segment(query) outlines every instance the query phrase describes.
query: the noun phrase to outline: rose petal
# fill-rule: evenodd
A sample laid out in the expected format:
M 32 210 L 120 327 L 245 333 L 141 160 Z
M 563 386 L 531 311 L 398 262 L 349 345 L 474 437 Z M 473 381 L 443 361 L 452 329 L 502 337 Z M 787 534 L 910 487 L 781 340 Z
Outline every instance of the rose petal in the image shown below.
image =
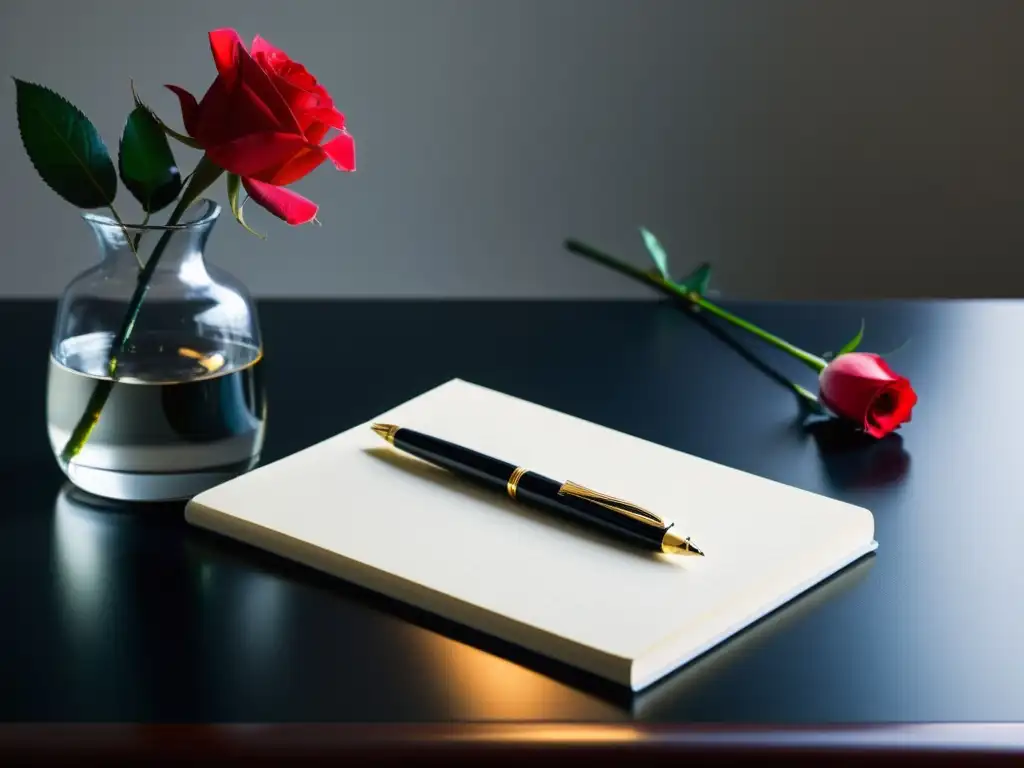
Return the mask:
M 236 31 L 230 28 L 222 28 L 209 32 L 209 40 L 214 61 L 219 74 L 232 83 L 236 75 L 239 63 L 239 52 L 244 50 L 244 44 Z
M 259 35 L 255 35 L 251 47 L 251 53 L 257 60 L 261 57 L 266 57 L 270 63 L 277 57 L 282 57 L 286 60 L 290 59 L 282 50 L 274 46 Z
M 195 137 L 195 128 L 198 109 L 198 103 L 194 95 L 182 87 L 174 85 L 164 85 L 178 97 L 181 106 L 183 122 L 186 130 L 189 136 Z
M 296 116 L 302 115 L 304 111 L 315 109 L 319 103 L 318 97 L 313 93 L 293 84 L 286 79 L 275 73 L 270 73 L 270 79 Z
M 290 59 L 282 53 L 273 57 L 269 62 L 275 73 L 302 89 L 312 92 L 320 88 L 316 78 L 300 63 Z
M 890 382 L 902 378 L 892 371 L 885 360 L 878 354 L 855 352 L 841 355 L 835 358 L 826 368 L 830 375 L 847 377 L 859 380 L 871 380 L 879 382 Z
M 268 75 L 273 85 L 282 96 L 296 118 L 303 133 L 311 143 L 319 143 L 331 127 L 344 131 L 346 118 L 334 107 L 333 99 L 324 87 L 320 85 L 302 64 L 294 61 L 283 51 L 258 35 L 252 41 L 251 56 Z
M 888 422 L 888 416 L 884 419 L 880 420 L 875 419 L 870 412 L 865 417 L 863 425 L 864 431 L 871 436 L 876 438 L 880 438 L 892 431 L 893 427 Z
M 864 428 L 865 433 L 877 439 L 881 438 L 888 434 L 892 430 L 885 429 L 874 425 L 866 421 Z
M 907 422 L 911 421 L 911 415 L 913 407 L 917 401 L 917 396 L 907 380 L 898 381 L 890 390 L 895 398 L 895 402 L 891 412 L 887 417 L 893 424 L 895 428 Z
M 242 178 L 243 185 L 251 199 L 271 213 L 291 225 L 295 226 L 309 222 L 315 217 L 319 207 L 313 202 L 290 190 L 277 186 L 265 183 L 249 178 Z
M 262 178 L 262 180 L 275 185 L 282 186 L 293 183 L 306 176 L 321 164 L 326 157 L 321 147 L 311 144 L 290 159 L 288 163 L 276 170 L 270 178 Z
M 207 153 L 211 161 L 228 171 L 243 176 L 253 177 L 261 181 L 272 182 L 279 171 L 311 147 L 302 137 L 297 135 L 277 132 L 265 132 L 246 135 L 231 141 L 206 147 Z M 311 148 L 320 154 L 321 163 L 324 156 L 318 147 Z
M 232 85 L 228 84 L 225 78 L 218 76 L 200 102 L 194 129 L 194 135 L 204 147 L 208 147 L 229 142 L 249 134 L 282 132 L 280 122 L 275 114 L 243 80 L 239 79 Z
M 277 48 L 258 35 L 253 39 L 252 56 L 263 69 L 271 75 L 272 80 L 292 107 L 296 108 L 295 100 L 300 100 L 302 109 L 323 108 L 333 108 L 333 102 L 329 94 L 306 69 L 304 65 L 292 60 L 285 52 Z
M 340 130 L 344 130 L 346 126 L 345 121 L 345 116 L 335 108 L 331 107 L 324 108 L 322 107 L 310 110 L 302 116 L 305 118 L 312 118 L 329 126 Z
M 330 127 L 322 123 L 314 121 L 304 126 L 303 131 L 307 141 L 311 144 L 319 144 L 324 137 L 329 132 Z
M 288 104 L 303 130 L 316 121 L 323 122 L 340 129 L 344 129 L 344 116 L 333 107 L 333 101 L 322 87 L 307 88 L 293 77 L 286 77 L 277 72 L 271 70 L 269 74 L 271 81 Z
M 850 353 L 839 356 L 828 364 L 819 376 L 820 391 L 823 401 L 827 401 L 829 409 L 840 416 L 869 428 L 868 419 L 871 405 L 884 389 L 903 378 L 896 375 L 879 356 L 868 353 Z
M 911 411 L 917 400 L 917 396 L 907 380 L 901 378 L 879 392 L 870 405 L 866 414 L 864 428 L 867 433 L 877 438 L 882 437 L 898 428 L 904 423 L 910 420 Z M 885 402 L 880 402 L 882 398 L 886 398 Z
M 356 166 L 354 138 L 349 134 L 343 132 L 325 144 L 321 146 L 322 151 L 331 159 L 337 169 L 343 171 L 355 171 Z
M 281 129 L 301 133 L 301 127 L 288 103 L 272 82 L 271 78 L 248 53 L 242 47 L 239 51 L 239 67 L 240 79 L 271 111 L 277 117 Z
M 321 109 L 306 111 L 300 115 L 304 133 L 309 143 L 319 144 L 332 127 L 343 131 L 345 127 L 345 116 L 333 108 Z
M 306 69 L 303 65 L 291 59 L 285 51 L 274 46 L 263 38 L 258 35 L 254 37 L 251 51 L 253 58 L 268 72 L 279 76 L 294 86 L 308 92 L 314 92 L 318 86 L 316 79 Z

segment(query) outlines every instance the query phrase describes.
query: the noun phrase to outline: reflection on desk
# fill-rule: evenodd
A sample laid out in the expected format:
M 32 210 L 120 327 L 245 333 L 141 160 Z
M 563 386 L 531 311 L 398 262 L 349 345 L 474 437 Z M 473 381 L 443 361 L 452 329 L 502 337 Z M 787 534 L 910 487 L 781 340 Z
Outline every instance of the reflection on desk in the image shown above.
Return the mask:
M 181 664 L 181 680 L 191 682 L 193 692 L 203 689 L 203 671 L 231 684 L 231 689 L 255 700 L 284 685 L 280 655 L 288 647 L 290 630 L 282 596 L 284 584 L 276 574 L 254 569 L 237 571 L 205 550 L 203 540 L 187 541 L 182 559 L 168 577 L 186 579 L 202 606 L 200 627 L 168 628 L 173 633 L 160 641 L 177 645 L 175 653 L 161 661 L 151 658 L 153 647 L 140 647 L 148 633 L 119 633 L 116 628 L 125 621 L 159 626 L 162 591 L 135 584 L 130 572 L 139 554 L 131 544 L 134 529 L 155 525 L 175 526 L 181 507 L 173 505 L 143 517 L 124 512 L 123 504 L 91 497 L 66 483 L 56 499 L 54 511 L 55 576 L 63 604 L 63 630 L 75 657 L 68 668 L 95 670 L 86 687 L 100 685 L 134 686 L 141 705 L 152 692 L 146 687 L 147 667 L 154 663 Z M 453 720 L 547 720 L 556 711 L 562 721 L 618 722 L 653 717 L 666 707 L 677 709 L 714 682 L 716 674 L 780 631 L 862 582 L 875 560 L 870 554 L 638 696 L 567 668 L 562 679 L 530 668 L 529 653 L 503 647 L 499 656 L 489 651 L 490 639 L 474 635 L 471 642 L 464 642 L 458 627 L 425 628 L 400 633 L 406 657 L 422 674 L 410 674 L 408 684 L 417 687 L 418 695 L 445 702 Z M 226 655 L 216 628 L 233 624 L 236 646 Z M 110 655 L 116 653 L 120 664 L 113 673 Z M 222 660 L 217 670 L 208 668 L 212 657 Z M 206 705 L 214 709 L 228 703 L 213 699 Z M 339 658 L 341 669 L 352 660 Z

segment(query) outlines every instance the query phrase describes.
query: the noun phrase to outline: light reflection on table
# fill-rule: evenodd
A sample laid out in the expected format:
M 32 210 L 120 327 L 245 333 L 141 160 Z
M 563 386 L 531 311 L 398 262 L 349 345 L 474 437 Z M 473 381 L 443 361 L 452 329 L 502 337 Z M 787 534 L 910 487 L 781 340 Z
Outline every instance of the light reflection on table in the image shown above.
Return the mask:
M 344 612 L 339 604 L 338 620 L 325 623 L 321 637 L 297 637 L 290 616 L 296 596 L 287 578 L 248 562 L 234 544 L 228 544 L 229 557 L 188 537 L 169 558 L 161 578 L 190 580 L 192 586 L 183 590 L 201 605 L 194 626 L 170 628 L 177 638 L 154 626 L 161 616 L 159 584 L 139 585 L 126 576 L 142 557 L 134 531 L 153 522 L 65 486 L 55 500 L 53 530 L 54 576 L 59 585 L 61 627 L 71 669 L 92 669 L 88 680 L 75 680 L 81 692 L 98 685 L 117 686 L 123 695 L 157 705 L 160 693 L 146 686 L 156 663 L 181 666 L 181 687 L 188 697 L 204 697 L 212 712 L 231 709 L 232 702 L 219 700 L 215 691 L 224 690 L 247 699 L 256 710 L 271 709 L 276 692 L 290 689 L 296 676 L 320 675 L 336 681 L 340 696 L 351 677 L 347 671 L 367 649 L 345 652 L 332 650 L 345 639 Z M 597 681 L 596 686 L 571 683 L 532 668 L 515 656 L 507 658 L 471 644 L 389 614 L 379 617 L 391 643 L 388 652 L 408 666 L 407 681 L 418 697 L 436 701 L 452 720 L 618 722 L 655 718 L 666 710 L 686 710 L 716 678 L 773 636 L 862 582 L 876 560 L 870 555 L 662 681 L 637 694 Z M 315 591 L 300 598 L 330 604 L 337 599 L 330 591 Z M 147 624 L 147 631 L 122 631 L 117 628 L 126 621 Z M 116 677 L 103 674 L 117 659 L 120 671 Z M 226 685 L 212 685 L 211 677 Z
M 554 715 L 563 720 L 600 721 L 644 720 L 657 715 L 662 708 L 677 706 L 685 700 L 700 695 L 701 688 L 713 683 L 717 674 L 750 653 L 774 635 L 800 621 L 822 606 L 854 588 L 866 578 L 875 561 L 875 555 L 869 555 L 739 634 L 658 683 L 633 695 L 623 689 L 620 696 L 605 697 L 586 693 L 512 661 L 434 633 L 417 634 L 416 650 L 431 668 L 425 678 L 444 682 L 451 700 L 453 717 L 460 720 L 550 720 Z

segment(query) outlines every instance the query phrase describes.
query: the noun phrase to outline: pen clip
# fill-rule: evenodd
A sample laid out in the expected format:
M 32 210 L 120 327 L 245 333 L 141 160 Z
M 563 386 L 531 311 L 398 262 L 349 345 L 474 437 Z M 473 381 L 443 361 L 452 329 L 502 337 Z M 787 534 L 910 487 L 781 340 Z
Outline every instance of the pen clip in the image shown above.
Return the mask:
M 559 489 L 558 494 L 575 497 L 595 503 L 612 511 L 653 527 L 660 528 L 668 527 L 662 518 L 628 501 L 601 493 L 587 488 L 571 481 L 566 481 Z

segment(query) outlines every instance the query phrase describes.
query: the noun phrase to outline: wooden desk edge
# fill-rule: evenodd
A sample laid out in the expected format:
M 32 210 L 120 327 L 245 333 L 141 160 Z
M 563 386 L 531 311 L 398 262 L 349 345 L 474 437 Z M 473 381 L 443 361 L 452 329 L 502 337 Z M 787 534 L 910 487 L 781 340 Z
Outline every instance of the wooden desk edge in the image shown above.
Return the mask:
M 291 763 L 326 760 L 372 758 L 375 765 L 404 763 L 457 765 L 492 764 L 495 760 L 561 762 L 569 758 L 628 757 L 630 764 L 657 764 L 686 757 L 718 762 L 726 759 L 730 765 L 777 756 L 790 765 L 821 765 L 821 760 L 866 759 L 885 765 L 1021 765 L 1024 761 L 1024 723 L 803 726 L 660 725 L 547 723 L 521 724 L 450 723 L 446 724 L 227 724 L 192 725 L 70 724 L 0 724 L 0 764 L 12 760 L 43 760 L 48 763 L 79 762 L 85 755 L 105 765 L 135 764 L 140 761 L 239 764 L 275 757 Z

